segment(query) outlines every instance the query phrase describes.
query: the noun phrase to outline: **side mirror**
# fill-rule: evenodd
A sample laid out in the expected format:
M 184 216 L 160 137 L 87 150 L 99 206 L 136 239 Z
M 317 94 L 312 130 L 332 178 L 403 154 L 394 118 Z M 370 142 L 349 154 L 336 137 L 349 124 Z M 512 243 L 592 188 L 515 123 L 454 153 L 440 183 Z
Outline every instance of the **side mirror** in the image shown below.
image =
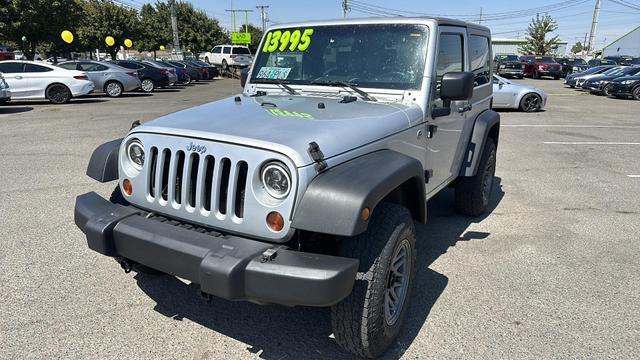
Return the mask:
M 450 115 L 451 111 L 450 107 L 451 101 L 464 100 L 468 100 L 472 98 L 473 94 L 475 75 L 471 72 L 450 72 L 443 75 L 440 86 L 440 97 L 443 102 L 443 106 L 439 107 L 433 108 L 431 114 L 433 118 Z
M 249 68 L 248 67 L 241 70 L 240 79 L 241 86 L 244 88 L 247 81 L 249 72 Z

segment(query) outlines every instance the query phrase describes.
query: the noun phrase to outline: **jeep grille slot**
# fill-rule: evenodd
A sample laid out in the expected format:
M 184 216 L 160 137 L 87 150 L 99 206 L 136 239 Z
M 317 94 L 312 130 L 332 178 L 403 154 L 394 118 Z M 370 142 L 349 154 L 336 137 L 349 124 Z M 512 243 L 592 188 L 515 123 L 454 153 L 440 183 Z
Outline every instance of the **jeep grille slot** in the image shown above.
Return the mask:
M 156 198 L 156 175 L 158 155 L 158 150 L 156 147 L 152 147 L 150 152 L 151 156 L 150 157 L 149 174 L 148 179 L 149 183 L 148 190 L 148 195 L 152 198 Z
M 190 155 L 188 173 L 189 175 L 188 180 L 185 184 L 187 187 L 187 197 L 186 195 L 187 204 L 191 207 L 196 207 L 196 191 L 198 179 L 199 163 L 200 157 L 198 153 L 193 153 Z
M 239 218 L 243 218 L 244 210 L 244 201 L 246 185 L 248 166 L 245 161 L 240 161 L 237 165 L 236 169 L 237 173 L 237 182 L 235 188 L 235 193 L 234 210 L 235 216 Z
M 204 210 L 208 212 L 211 211 L 213 183 L 213 177 L 214 173 L 215 161 L 214 157 L 209 155 L 205 157 L 204 164 L 204 181 L 203 188 L 204 192 L 203 197 L 203 206 Z
M 221 174 L 219 183 L 218 202 L 218 210 L 221 214 L 226 215 L 227 211 L 227 203 L 230 174 L 231 166 L 229 158 L 223 158 L 220 165 L 221 167 Z
M 184 175 L 185 155 L 183 151 L 177 151 L 177 158 L 174 164 L 172 164 L 172 171 L 175 175 L 171 177 L 172 184 L 171 188 L 173 192 L 173 199 L 176 204 L 182 204 L 182 187 L 184 183 Z
M 166 201 L 168 200 L 168 188 L 169 176 L 171 157 L 171 152 L 168 148 L 162 151 L 162 157 L 158 163 L 162 165 L 158 171 L 158 175 L 161 176 L 160 186 L 157 191 L 160 193 L 158 197 Z

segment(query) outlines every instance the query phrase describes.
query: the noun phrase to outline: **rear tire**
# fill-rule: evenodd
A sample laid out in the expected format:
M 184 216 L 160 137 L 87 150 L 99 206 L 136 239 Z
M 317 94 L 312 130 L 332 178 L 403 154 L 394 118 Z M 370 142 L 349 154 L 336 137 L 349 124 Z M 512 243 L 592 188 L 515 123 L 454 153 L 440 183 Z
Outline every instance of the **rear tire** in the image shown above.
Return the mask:
M 52 84 L 47 88 L 45 93 L 47 98 L 51 103 L 56 104 L 63 104 L 67 103 L 71 100 L 72 96 L 71 92 L 68 87 L 62 84 Z
M 208 57 L 209 56 L 205 57 L 205 62 L 208 64 L 210 64 L 210 61 Z
M 461 177 L 457 179 L 455 186 L 455 204 L 458 211 L 462 214 L 470 216 L 479 216 L 488 208 L 490 197 L 493 187 L 495 173 L 496 155 L 496 148 L 493 139 L 488 138 L 486 143 L 482 151 L 482 157 L 478 166 L 477 173 L 472 177 Z
M 632 90 L 632 96 L 634 100 L 640 100 L 640 86 L 637 86 L 636 88 Z
M 226 59 L 223 59 L 222 62 L 222 66 L 223 70 L 227 71 L 229 67 L 227 62 Z
M 144 92 L 149 93 L 153 92 L 155 88 L 155 84 L 153 80 L 148 78 L 146 78 L 142 80 L 141 84 L 141 88 Z
M 405 207 L 390 203 L 381 203 L 375 209 L 366 232 L 353 238 L 347 238 L 342 241 L 340 253 L 344 256 L 361 259 L 354 287 L 350 295 L 342 301 L 331 308 L 332 328 L 336 342 L 345 350 L 357 355 L 371 358 L 381 356 L 395 340 L 401 331 L 408 307 L 415 273 L 416 262 L 415 231 L 412 216 Z
M 116 81 L 110 81 L 105 84 L 104 89 L 105 94 L 108 96 L 113 98 L 121 96 L 124 91 L 124 87 L 123 86 L 120 82 Z
M 612 85 L 608 84 L 604 86 L 602 90 L 602 95 L 607 97 L 610 96 L 611 86 Z

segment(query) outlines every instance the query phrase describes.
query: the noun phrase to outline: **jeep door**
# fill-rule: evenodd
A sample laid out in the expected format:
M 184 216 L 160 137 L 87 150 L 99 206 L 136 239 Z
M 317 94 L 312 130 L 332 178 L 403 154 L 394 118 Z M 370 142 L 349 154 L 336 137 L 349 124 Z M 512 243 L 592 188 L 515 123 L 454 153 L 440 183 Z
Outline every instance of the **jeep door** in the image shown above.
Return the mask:
M 433 129 L 427 143 L 426 159 L 431 175 L 427 185 L 427 193 L 438 190 L 456 177 L 458 166 L 454 163 L 460 143 L 466 119 L 464 108 L 468 105 L 468 101 L 451 101 L 451 111 L 449 115 L 429 119 L 428 123 L 427 134 L 430 134 L 429 129 Z M 467 41 L 466 28 L 441 26 L 439 30 L 435 63 L 434 84 L 431 91 L 430 108 L 443 107 L 443 102 L 439 95 L 441 81 L 444 74 L 450 72 L 462 72 L 468 69 L 465 45 Z

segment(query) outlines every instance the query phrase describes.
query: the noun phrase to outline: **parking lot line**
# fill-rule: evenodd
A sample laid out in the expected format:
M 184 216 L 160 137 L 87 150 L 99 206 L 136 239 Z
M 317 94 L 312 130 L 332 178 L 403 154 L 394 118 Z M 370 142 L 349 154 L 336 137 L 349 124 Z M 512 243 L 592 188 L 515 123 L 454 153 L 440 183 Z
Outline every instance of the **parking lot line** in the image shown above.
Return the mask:
M 577 128 L 639 128 L 640 130 L 640 126 L 636 125 L 592 125 L 570 124 L 501 124 L 501 127 L 554 127 Z
M 632 175 L 627 175 L 628 177 L 633 178 L 640 178 L 640 175 L 634 175 L 636 174 Z
M 640 142 L 563 142 L 545 141 L 544 144 L 565 145 L 640 145 Z

